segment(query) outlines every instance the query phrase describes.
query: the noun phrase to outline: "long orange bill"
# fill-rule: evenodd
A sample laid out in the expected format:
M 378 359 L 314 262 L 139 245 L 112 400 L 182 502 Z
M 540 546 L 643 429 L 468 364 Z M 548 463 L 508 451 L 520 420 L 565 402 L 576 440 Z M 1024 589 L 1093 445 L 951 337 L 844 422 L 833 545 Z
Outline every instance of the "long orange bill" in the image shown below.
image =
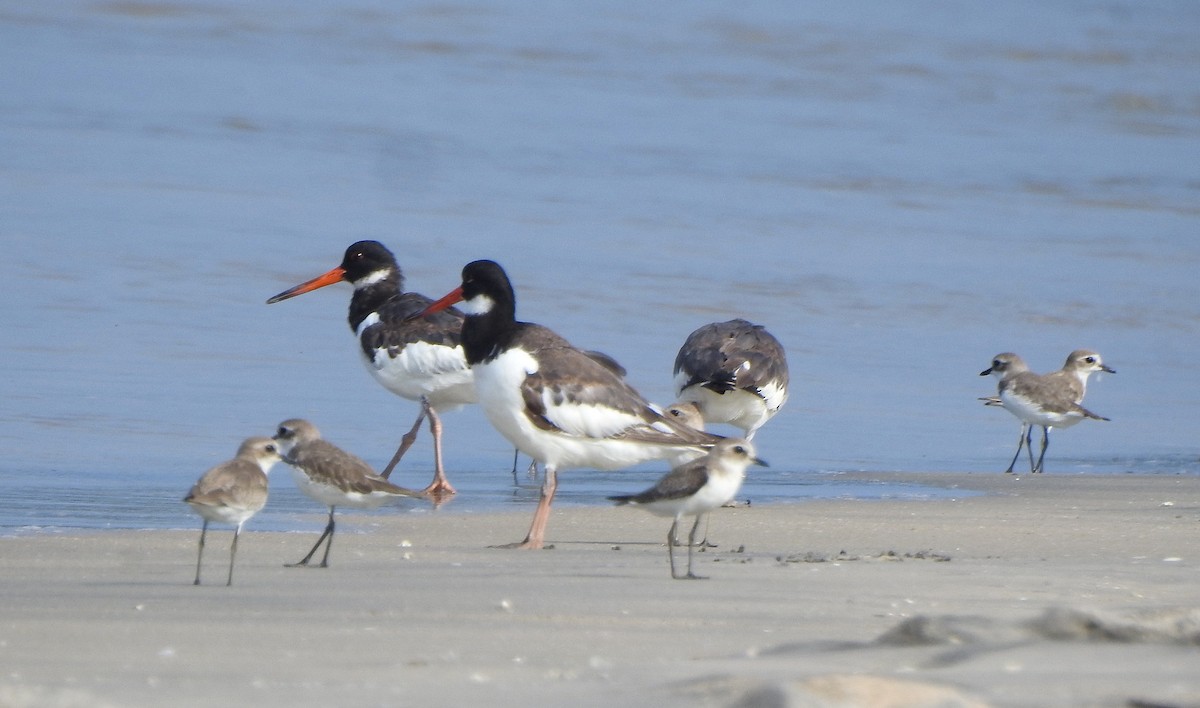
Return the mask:
M 409 320 L 414 320 L 446 309 L 463 300 L 463 291 L 461 286 L 456 288 L 418 313 L 407 318 Z
M 278 294 L 268 299 L 266 304 L 272 304 L 342 281 L 346 271 L 339 266 L 317 277 Z

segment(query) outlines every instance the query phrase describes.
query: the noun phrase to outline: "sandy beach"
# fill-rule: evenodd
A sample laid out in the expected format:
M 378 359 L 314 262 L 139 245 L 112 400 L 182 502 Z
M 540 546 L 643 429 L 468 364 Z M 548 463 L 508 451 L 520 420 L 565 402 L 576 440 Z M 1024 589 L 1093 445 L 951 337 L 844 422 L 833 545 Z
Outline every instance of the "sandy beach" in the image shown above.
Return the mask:
M 963 489 L 962 499 L 934 501 L 833 501 L 722 509 L 713 515 L 710 538 L 720 546 L 696 555 L 701 581 L 671 581 L 662 540 L 669 522 L 630 508 L 578 508 L 555 511 L 547 533 L 554 549 L 534 553 L 488 548 L 523 535 L 530 510 L 499 514 L 404 513 L 383 517 L 343 516 L 328 569 L 287 569 L 314 541 L 322 517 L 315 509 L 311 533 L 243 533 L 234 587 L 222 585 L 230 533 L 210 534 L 203 587 L 190 585 L 199 530 L 89 533 L 0 539 L 6 566 L 0 585 L 0 706 L 309 705 L 468 705 L 685 706 L 986 705 L 1197 706 L 1200 698 L 1200 477 L 1021 475 L 906 475 L 914 481 Z

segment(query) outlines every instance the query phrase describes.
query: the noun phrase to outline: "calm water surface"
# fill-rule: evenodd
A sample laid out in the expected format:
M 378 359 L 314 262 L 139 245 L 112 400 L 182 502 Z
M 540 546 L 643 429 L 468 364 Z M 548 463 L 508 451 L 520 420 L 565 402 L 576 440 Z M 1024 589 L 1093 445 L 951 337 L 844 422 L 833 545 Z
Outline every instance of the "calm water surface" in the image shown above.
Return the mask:
M 395 249 L 413 289 L 437 296 L 455 286 L 463 263 L 484 256 L 504 263 L 517 285 L 519 315 L 618 358 L 646 396 L 667 403 L 673 355 L 692 328 L 738 315 L 766 324 L 788 348 L 794 386 L 788 406 L 757 438 L 770 469 L 755 473 L 744 495 L 759 503 L 825 496 L 941 498 L 938 490 L 888 483 L 888 470 L 1001 471 L 1019 428 L 1010 414 L 976 404 L 995 384 L 977 375 L 998 351 L 1018 351 L 1038 370 L 1055 369 L 1075 347 L 1097 348 L 1119 374 L 1092 380 L 1087 405 L 1113 422 L 1086 422 L 1054 436 L 1047 473 L 1196 474 L 1200 467 L 1200 390 L 1194 368 L 1200 341 L 1200 42 L 1200 5 L 1192 2 L 1015 2 L 987 8 L 938 2 L 800 7 L 788 2 L 673 5 L 617 1 L 593 8 L 524 2 L 414 3 L 151 2 L 0 3 L 0 232 L 3 236 L 0 407 L 0 529 L 192 527 L 194 520 L 178 499 L 204 469 L 231 456 L 240 440 L 294 416 L 312 418 L 331 440 L 382 466 L 417 408 L 382 390 L 361 367 L 345 317 L 348 285 L 267 307 L 266 297 L 334 266 L 350 241 L 375 237 Z M 533 505 L 535 482 L 508 474 L 512 451 L 475 409 L 445 415 L 448 470 L 462 492 L 445 514 Z M 561 503 L 600 504 L 604 494 L 641 489 L 664 470 L 652 465 L 628 473 L 567 473 Z M 252 527 L 311 529 L 318 508 L 298 495 L 284 466 L 273 473 L 271 505 Z M 426 483 L 431 462 L 427 437 L 410 453 L 394 479 L 414 487 Z M 879 485 L 850 484 L 839 472 L 878 471 Z

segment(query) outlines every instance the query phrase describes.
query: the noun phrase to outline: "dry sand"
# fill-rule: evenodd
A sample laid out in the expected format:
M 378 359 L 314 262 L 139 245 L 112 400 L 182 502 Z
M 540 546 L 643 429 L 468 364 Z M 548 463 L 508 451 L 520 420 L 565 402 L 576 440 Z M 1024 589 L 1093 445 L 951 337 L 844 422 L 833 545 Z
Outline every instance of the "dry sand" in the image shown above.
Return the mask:
M 548 528 L 553 550 L 530 552 L 487 548 L 523 536 L 531 509 L 490 515 L 440 513 L 342 518 L 329 569 L 287 569 L 313 542 L 323 520 L 315 508 L 310 534 L 243 533 L 234 588 L 223 587 L 229 532 L 210 534 L 204 587 L 191 586 L 198 530 L 183 532 L 107 532 L 0 539 L 4 567 L 0 587 L 0 706 L 320 705 L 357 706 L 542 706 L 1127 705 L 1200 706 L 1200 477 L 937 475 L 891 476 L 988 494 L 940 501 L 821 501 L 785 506 L 722 509 L 713 515 L 711 537 L 720 546 L 696 556 L 702 581 L 671 581 L 662 544 L 668 522 L 631 508 L 556 510 Z

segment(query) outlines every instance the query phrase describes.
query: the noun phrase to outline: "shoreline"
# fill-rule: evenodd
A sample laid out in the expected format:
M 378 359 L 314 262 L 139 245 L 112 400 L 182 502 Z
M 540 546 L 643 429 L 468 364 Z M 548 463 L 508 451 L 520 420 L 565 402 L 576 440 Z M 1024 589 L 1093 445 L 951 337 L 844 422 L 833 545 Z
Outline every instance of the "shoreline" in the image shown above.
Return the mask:
M 340 515 L 329 569 L 288 569 L 318 534 L 243 531 L 233 588 L 222 585 L 231 532 L 209 533 L 203 588 L 191 586 L 199 531 L 86 531 L 0 538 L 7 564 L 0 618 L 0 705 L 215 705 L 219 703 L 393 705 L 702 705 L 835 705 L 834 695 L 859 696 L 859 704 L 1056 705 L 1200 704 L 1200 477 L 895 473 L 900 478 L 985 494 L 933 500 L 821 500 L 721 509 L 712 515 L 710 536 L 719 546 L 696 555 L 696 569 L 707 581 L 671 581 L 662 541 L 670 522 L 637 509 L 576 507 L 554 511 L 546 534 L 554 549 L 534 552 L 487 548 L 523 537 L 530 518 L 527 510 L 480 514 Z

